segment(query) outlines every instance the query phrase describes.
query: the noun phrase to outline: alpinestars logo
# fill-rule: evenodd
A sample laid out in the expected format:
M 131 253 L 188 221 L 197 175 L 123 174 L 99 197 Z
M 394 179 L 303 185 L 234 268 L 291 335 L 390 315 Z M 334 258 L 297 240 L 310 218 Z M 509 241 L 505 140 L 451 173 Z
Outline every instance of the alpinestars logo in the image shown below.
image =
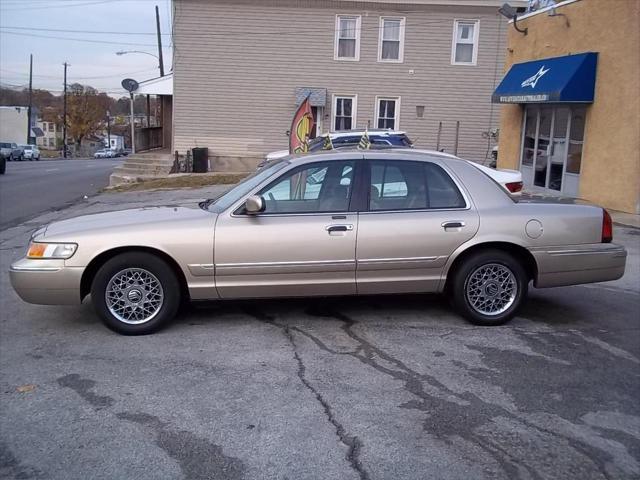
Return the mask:
M 549 68 L 545 69 L 544 64 L 537 73 L 523 81 L 520 87 L 524 87 L 529 86 L 533 89 L 535 88 L 537 83 L 540 79 L 543 76 L 550 70 Z

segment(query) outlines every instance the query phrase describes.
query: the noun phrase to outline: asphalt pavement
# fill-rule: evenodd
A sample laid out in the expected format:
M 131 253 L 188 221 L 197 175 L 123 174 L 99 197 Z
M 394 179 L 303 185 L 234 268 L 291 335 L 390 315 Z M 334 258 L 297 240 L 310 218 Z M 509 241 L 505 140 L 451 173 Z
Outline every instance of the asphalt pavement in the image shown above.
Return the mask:
M 122 163 L 122 159 L 58 159 L 60 160 L 38 161 L 7 162 L 6 174 L 0 176 L 0 230 L 16 225 L 42 212 L 68 207 L 85 196 L 91 196 L 109 184 L 110 174 L 116 166 Z
M 640 479 L 640 229 L 615 227 L 613 240 L 626 246 L 630 254 L 625 278 L 604 284 L 532 290 L 522 313 L 506 326 L 485 328 L 465 324 L 440 296 L 425 295 L 207 303 L 186 309 L 172 325 L 157 334 L 140 337 L 121 337 L 102 326 L 88 301 L 77 307 L 36 306 L 23 303 L 8 285 L 8 263 L 22 255 L 29 233 L 42 223 L 86 213 L 157 204 L 191 203 L 220 193 L 220 186 L 197 190 L 100 194 L 60 211 L 51 211 L 0 233 L 0 477 L 58 479 L 476 479 Z

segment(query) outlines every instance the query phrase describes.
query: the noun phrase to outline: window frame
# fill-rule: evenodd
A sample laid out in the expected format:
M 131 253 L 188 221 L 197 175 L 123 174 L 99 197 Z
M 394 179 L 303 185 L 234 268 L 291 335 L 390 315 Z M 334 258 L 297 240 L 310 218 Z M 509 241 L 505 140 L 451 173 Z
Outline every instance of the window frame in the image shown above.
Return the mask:
M 406 17 L 388 16 L 380 16 L 379 25 L 378 48 L 378 57 L 377 61 L 381 63 L 404 63 L 404 53 L 405 33 Z M 400 20 L 400 25 L 399 46 L 398 59 L 382 59 L 383 45 L 384 20 Z
M 360 61 L 360 50 L 361 28 L 362 15 L 336 14 L 334 40 L 334 61 Z M 340 26 L 340 18 L 348 18 L 356 20 L 356 25 L 355 46 L 354 57 L 340 57 L 339 54 Z
M 477 66 L 477 59 L 479 47 L 479 41 L 480 19 L 460 19 L 454 19 L 453 28 L 453 32 L 451 54 L 451 65 L 460 66 Z M 462 44 L 469 44 L 473 45 L 472 58 L 471 62 L 457 62 L 455 58 L 458 41 L 457 36 L 459 24 L 474 24 L 474 30 L 472 42 L 465 42 Z
M 347 130 L 335 130 L 335 123 L 337 108 L 337 100 L 347 98 L 352 100 L 352 115 L 351 130 L 355 129 L 357 124 L 357 102 L 358 94 L 333 94 L 332 97 L 331 127 L 330 132 L 338 132 L 349 131 Z
M 228 209 L 231 213 L 231 217 L 247 217 L 310 216 L 344 215 L 356 212 L 355 207 L 360 204 L 358 197 L 358 193 L 361 183 L 359 179 L 362 175 L 362 160 L 355 158 L 343 158 L 341 159 L 321 160 L 313 162 L 296 165 L 292 165 L 292 168 L 285 169 L 274 179 L 255 188 L 253 192 L 243 197 L 240 202 L 235 204 Z M 247 198 L 253 195 L 260 195 L 260 192 L 267 190 L 281 181 L 286 176 L 290 177 L 302 170 L 308 169 L 320 165 L 331 165 L 342 162 L 351 162 L 353 165 L 353 172 L 351 178 L 351 186 L 346 210 L 335 210 L 304 212 L 261 212 L 256 215 L 250 215 L 244 211 L 244 205 Z
M 380 101 L 388 101 L 392 100 L 395 101 L 395 105 L 394 128 L 390 130 L 396 131 L 399 130 L 400 120 L 401 96 L 375 96 L 375 116 L 374 114 L 375 121 L 375 129 L 380 128 L 378 124 L 380 112 Z M 388 116 L 384 118 L 389 118 Z
M 465 190 L 458 181 L 445 166 L 432 161 L 412 160 L 386 158 L 372 158 L 365 159 L 366 166 L 363 170 L 362 193 L 362 201 L 360 205 L 359 213 L 372 214 L 405 213 L 426 212 L 451 211 L 459 211 L 470 210 L 471 206 Z M 430 164 L 440 169 L 448 176 L 459 192 L 464 202 L 464 206 L 460 207 L 440 208 L 410 208 L 382 210 L 371 210 L 370 205 L 371 167 L 373 162 L 408 163 L 417 163 L 422 164 L 424 169 L 424 164 Z

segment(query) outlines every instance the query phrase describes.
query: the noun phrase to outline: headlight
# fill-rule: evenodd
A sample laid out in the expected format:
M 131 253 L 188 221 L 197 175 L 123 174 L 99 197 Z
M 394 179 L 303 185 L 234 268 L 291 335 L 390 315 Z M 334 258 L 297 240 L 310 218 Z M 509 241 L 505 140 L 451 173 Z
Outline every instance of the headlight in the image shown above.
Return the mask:
M 27 253 L 27 258 L 32 259 L 68 259 L 74 254 L 77 248 L 77 244 L 71 243 L 45 243 L 35 242 L 31 241 L 29 245 Z

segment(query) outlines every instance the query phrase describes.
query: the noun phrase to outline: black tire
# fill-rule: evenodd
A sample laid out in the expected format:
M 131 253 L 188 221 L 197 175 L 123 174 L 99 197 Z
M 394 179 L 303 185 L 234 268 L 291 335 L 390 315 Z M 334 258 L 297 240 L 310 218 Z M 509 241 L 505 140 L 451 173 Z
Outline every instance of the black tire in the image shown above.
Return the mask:
M 476 252 L 461 262 L 453 273 L 452 281 L 449 286 L 449 294 L 455 308 L 462 316 L 475 325 L 488 326 L 502 325 L 513 318 L 526 300 L 530 278 L 522 264 L 509 253 L 493 249 Z M 483 274 L 490 275 L 485 280 Z
M 181 290 L 179 281 L 171 268 L 166 262 L 154 255 L 143 252 L 132 252 L 118 255 L 107 261 L 97 272 L 93 280 L 91 291 L 92 302 L 96 311 L 107 327 L 121 334 L 128 335 L 142 335 L 152 333 L 159 329 L 167 322 L 174 318 L 180 304 Z M 135 275 L 136 272 L 144 277 L 155 285 L 156 281 L 160 284 L 162 300 L 152 300 L 160 303 L 153 306 L 154 312 L 150 319 L 130 319 L 141 323 L 129 323 L 113 313 L 107 304 L 106 291 L 111 280 L 126 277 L 130 274 Z M 119 286 L 115 286 L 122 295 L 122 303 L 111 307 L 115 310 L 124 308 L 129 310 L 119 310 L 124 315 L 134 315 L 133 310 L 136 305 L 136 312 L 140 312 L 140 304 L 151 305 L 144 302 L 131 304 L 129 294 L 147 300 L 153 297 L 146 295 L 156 295 L 157 290 L 150 292 L 138 284 L 127 290 L 123 289 Z

